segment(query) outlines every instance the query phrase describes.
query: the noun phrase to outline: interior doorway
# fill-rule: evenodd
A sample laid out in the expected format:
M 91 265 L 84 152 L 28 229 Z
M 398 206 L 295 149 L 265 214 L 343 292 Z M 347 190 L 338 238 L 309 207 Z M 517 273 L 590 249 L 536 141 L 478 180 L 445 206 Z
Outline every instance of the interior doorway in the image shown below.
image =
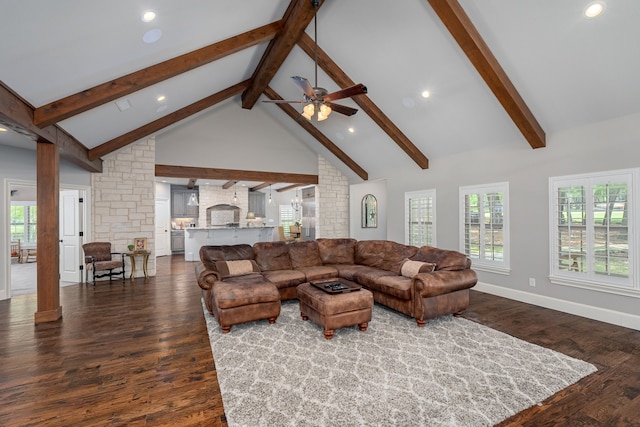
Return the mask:
M 22 262 L 17 258 L 10 258 L 5 261 L 8 280 L 7 293 L 8 298 L 14 295 L 33 293 L 37 292 L 37 256 L 35 235 L 37 227 L 37 212 L 36 183 L 31 181 L 8 180 L 8 204 L 7 221 L 6 228 L 8 232 L 9 240 L 21 239 Z M 61 185 L 59 209 L 60 225 L 60 286 L 65 286 L 82 282 L 82 244 L 90 238 L 87 232 L 89 225 L 88 199 L 90 192 L 90 188 L 85 186 Z M 30 248 L 35 255 L 27 259 L 26 253 Z M 19 219 L 21 213 L 23 218 Z M 21 206 L 16 208 L 11 206 Z

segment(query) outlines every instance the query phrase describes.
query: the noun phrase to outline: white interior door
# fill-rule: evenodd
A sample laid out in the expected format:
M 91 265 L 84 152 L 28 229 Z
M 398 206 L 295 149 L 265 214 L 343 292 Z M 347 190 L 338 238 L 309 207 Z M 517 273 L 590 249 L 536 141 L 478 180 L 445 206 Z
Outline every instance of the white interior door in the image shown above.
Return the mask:
M 156 199 L 155 211 L 156 213 L 156 232 L 155 245 L 156 257 L 161 256 L 170 255 L 171 252 L 170 247 L 170 207 L 168 199 Z
M 80 221 L 79 194 L 79 190 L 62 190 L 60 193 L 60 280 L 66 282 L 81 282 L 80 259 L 80 249 L 81 239 L 79 235 Z

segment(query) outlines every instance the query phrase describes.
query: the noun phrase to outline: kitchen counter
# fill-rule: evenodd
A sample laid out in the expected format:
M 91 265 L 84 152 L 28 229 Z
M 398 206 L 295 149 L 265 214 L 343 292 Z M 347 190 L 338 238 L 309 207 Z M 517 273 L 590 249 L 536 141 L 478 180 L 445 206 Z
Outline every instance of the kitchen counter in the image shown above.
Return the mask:
M 188 227 L 184 229 L 185 233 L 185 261 L 199 261 L 199 251 L 201 246 L 210 245 L 223 245 L 246 244 L 252 245 L 257 242 L 262 242 L 273 241 L 273 233 L 274 227 L 238 227 L 214 226 L 205 228 Z

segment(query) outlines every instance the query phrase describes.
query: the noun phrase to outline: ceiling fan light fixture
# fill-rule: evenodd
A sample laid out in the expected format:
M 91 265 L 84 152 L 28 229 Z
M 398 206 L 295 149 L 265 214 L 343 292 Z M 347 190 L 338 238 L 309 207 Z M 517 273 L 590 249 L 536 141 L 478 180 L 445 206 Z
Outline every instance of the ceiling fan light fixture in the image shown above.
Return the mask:
M 306 105 L 303 109 L 302 116 L 306 118 L 307 120 L 311 120 L 313 117 L 315 113 L 315 109 L 314 105 L 311 103 Z
M 322 104 L 319 109 L 318 116 L 317 120 L 320 121 L 326 120 L 329 116 L 331 114 L 332 110 L 328 105 Z

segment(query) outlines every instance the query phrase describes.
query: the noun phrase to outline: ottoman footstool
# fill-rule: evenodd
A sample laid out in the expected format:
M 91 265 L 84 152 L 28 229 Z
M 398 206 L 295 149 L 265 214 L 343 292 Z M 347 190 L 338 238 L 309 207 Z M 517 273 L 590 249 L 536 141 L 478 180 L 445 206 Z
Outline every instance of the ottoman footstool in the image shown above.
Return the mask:
M 311 320 L 323 328 L 325 339 L 332 339 L 335 329 L 357 325 L 361 331 L 365 332 L 372 317 L 373 294 L 365 289 L 348 293 L 330 294 L 308 283 L 298 285 L 297 292 L 302 320 Z
M 270 324 L 274 324 L 281 311 L 280 295 L 276 287 L 273 283 L 266 281 L 259 275 L 251 275 L 218 282 L 214 287 L 212 293 L 212 313 L 219 323 L 223 333 L 228 333 L 233 325 L 258 320 L 267 319 Z

